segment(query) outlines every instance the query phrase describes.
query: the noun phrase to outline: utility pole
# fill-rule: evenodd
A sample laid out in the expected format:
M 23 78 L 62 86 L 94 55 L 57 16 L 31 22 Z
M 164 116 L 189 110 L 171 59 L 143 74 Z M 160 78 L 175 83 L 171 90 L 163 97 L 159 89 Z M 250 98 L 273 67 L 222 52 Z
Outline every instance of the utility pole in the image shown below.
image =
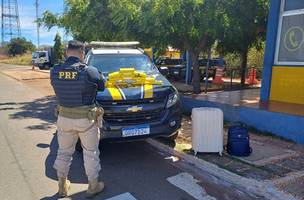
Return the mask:
M 40 46 L 40 25 L 38 20 L 39 18 L 39 4 L 38 0 L 36 0 L 35 4 L 36 10 L 36 17 L 37 31 L 37 45 L 39 49 Z
M 67 31 L 64 29 L 63 30 L 63 41 L 66 42 L 68 37 Z M 65 0 L 63 0 L 63 15 L 67 12 L 68 8 L 65 2 Z

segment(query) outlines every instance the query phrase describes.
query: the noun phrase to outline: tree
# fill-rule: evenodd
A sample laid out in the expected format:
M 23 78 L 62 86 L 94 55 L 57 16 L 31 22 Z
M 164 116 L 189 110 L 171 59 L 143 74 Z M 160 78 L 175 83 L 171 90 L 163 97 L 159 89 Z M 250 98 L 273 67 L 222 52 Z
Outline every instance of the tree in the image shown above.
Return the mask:
M 84 0 L 66 0 L 68 10 L 60 17 L 49 12 L 45 12 L 41 20 L 48 28 L 55 26 L 63 27 L 73 35 L 77 39 L 82 41 L 103 40 L 138 40 L 145 46 L 152 45 L 158 47 L 166 47 L 169 45 L 177 49 L 189 51 L 191 57 L 193 61 L 193 87 L 195 93 L 201 93 L 200 80 L 200 72 L 198 62 L 198 58 L 200 53 L 207 50 L 214 42 L 223 28 L 226 21 L 224 9 L 227 0 L 130 0 L 92 0 L 88 1 Z
M 225 14 L 223 8 L 225 1 L 221 0 L 164 0 L 144 1 L 136 0 L 130 1 L 126 0 L 120 1 L 116 0 L 109 5 L 114 11 L 112 14 L 113 23 L 124 30 L 127 30 L 127 33 L 135 33 L 140 39 L 150 43 L 159 44 L 166 46 L 170 45 L 175 48 L 188 51 L 193 61 L 193 85 L 194 93 L 201 93 L 200 80 L 200 73 L 198 61 L 200 53 L 207 50 L 212 45 L 219 34 L 222 30 L 225 23 Z M 127 27 L 132 27 L 131 29 Z
M 34 44 L 30 41 L 28 41 L 24 38 L 13 38 L 7 45 L 9 55 L 15 56 L 17 55 L 21 55 L 27 52 L 28 51 L 33 51 L 35 48 Z
M 61 41 L 61 37 L 60 37 L 59 33 L 57 33 L 54 40 L 55 43 L 54 44 L 53 50 L 54 56 L 54 63 L 61 63 L 64 59 L 64 47 Z
M 110 10 L 108 6 L 108 0 L 89 0 L 91 1 L 83 0 L 67 0 L 65 1 L 67 9 L 63 15 L 57 15 L 47 11 L 44 12 L 41 19 L 38 21 L 45 26 L 50 29 L 55 26 L 63 27 L 69 33 L 77 40 L 84 42 L 86 41 L 101 40 L 115 40 L 124 38 L 124 33 L 117 27 L 112 23 L 111 15 Z
M 269 5 L 269 0 L 228 0 L 225 9 L 225 13 L 227 13 L 227 22 L 223 34 L 220 38 L 221 40 L 219 48 L 221 52 L 228 53 L 226 52 L 239 54 L 241 58 L 241 85 L 244 86 L 245 84 L 247 61 L 248 63 L 248 53 L 250 48 L 254 47 L 258 50 L 262 48 L 266 33 L 267 20 Z

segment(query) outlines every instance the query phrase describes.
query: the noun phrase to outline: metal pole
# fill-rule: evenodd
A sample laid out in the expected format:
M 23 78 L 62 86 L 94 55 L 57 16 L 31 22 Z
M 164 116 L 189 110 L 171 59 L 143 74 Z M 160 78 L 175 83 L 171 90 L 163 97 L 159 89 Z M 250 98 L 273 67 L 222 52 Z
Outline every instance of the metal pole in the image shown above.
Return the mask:
M 1 24 L 1 30 L 2 42 L 2 46 L 4 46 L 4 0 L 1 0 L 1 13 L 2 11 L 1 16 L 1 22 L 2 26 Z
M 230 90 L 232 90 L 232 85 L 233 87 L 232 83 L 233 83 L 234 69 L 231 69 L 231 73 L 230 82 Z
M 192 61 L 191 57 L 189 53 L 189 51 L 187 51 L 186 56 L 187 63 L 186 66 L 186 81 L 185 79 L 187 85 L 191 84 L 192 80 Z
M 36 0 L 35 6 L 36 8 L 36 16 L 37 30 L 37 45 L 39 49 L 40 43 L 40 29 L 39 31 L 40 28 L 38 20 L 39 16 L 39 4 L 38 0 Z
M 10 39 L 12 39 L 13 32 L 12 29 L 12 20 L 11 15 L 12 17 L 11 8 L 11 2 L 12 1 L 8 0 L 8 9 L 9 23 L 9 27 L 10 33 L 9 31 Z
M 20 38 L 21 36 L 20 22 L 19 11 L 18 6 L 18 2 L 19 1 L 15 0 L 15 10 L 16 16 L 17 30 L 17 37 Z
M 205 84 L 205 93 L 209 92 L 208 91 L 208 85 L 209 73 L 209 69 L 211 57 L 211 48 L 209 48 L 208 53 L 208 57 L 206 69 L 206 73 Z
M 64 34 L 64 41 L 67 42 L 68 41 L 69 33 L 65 28 L 63 28 Z M 68 12 L 68 7 L 66 3 L 66 0 L 63 0 L 63 7 L 64 5 L 63 15 Z

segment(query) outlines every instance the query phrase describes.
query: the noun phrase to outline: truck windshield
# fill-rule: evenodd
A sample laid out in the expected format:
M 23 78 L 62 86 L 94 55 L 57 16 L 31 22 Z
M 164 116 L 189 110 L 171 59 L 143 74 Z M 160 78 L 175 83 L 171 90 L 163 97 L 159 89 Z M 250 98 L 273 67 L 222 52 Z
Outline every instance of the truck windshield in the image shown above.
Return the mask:
M 35 59 L 39 57 L 39 53 L 35 52 L 33 53 L 32 54 L 32 59 Z
M 98 70 L 106 74 L 107 74 L 118 71 L 122 68 L 135 68 L 135 70 L 143 72 L 149 73 L 155 70 L 154 66 L 150 60 L 146 55 L 129 55 L 123 54 L 125 55 L 110 54 L 112 55 L 93 55 L 89 60 L 89 61 L 88 65 L 96 67 Z
M 46 52 L 39 52 L 39 58 L 46 57 Z

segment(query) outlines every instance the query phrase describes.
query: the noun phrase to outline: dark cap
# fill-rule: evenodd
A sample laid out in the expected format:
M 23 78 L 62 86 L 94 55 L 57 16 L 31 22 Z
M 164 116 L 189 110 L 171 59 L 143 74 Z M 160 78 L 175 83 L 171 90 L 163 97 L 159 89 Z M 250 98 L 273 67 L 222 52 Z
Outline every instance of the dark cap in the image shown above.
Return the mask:
M 68 50 L 75 50 L 84 51 L 85 47 L 84 49 L 84 44 L 81 42 L 74 40 L 72 40 L 68 42 Z

